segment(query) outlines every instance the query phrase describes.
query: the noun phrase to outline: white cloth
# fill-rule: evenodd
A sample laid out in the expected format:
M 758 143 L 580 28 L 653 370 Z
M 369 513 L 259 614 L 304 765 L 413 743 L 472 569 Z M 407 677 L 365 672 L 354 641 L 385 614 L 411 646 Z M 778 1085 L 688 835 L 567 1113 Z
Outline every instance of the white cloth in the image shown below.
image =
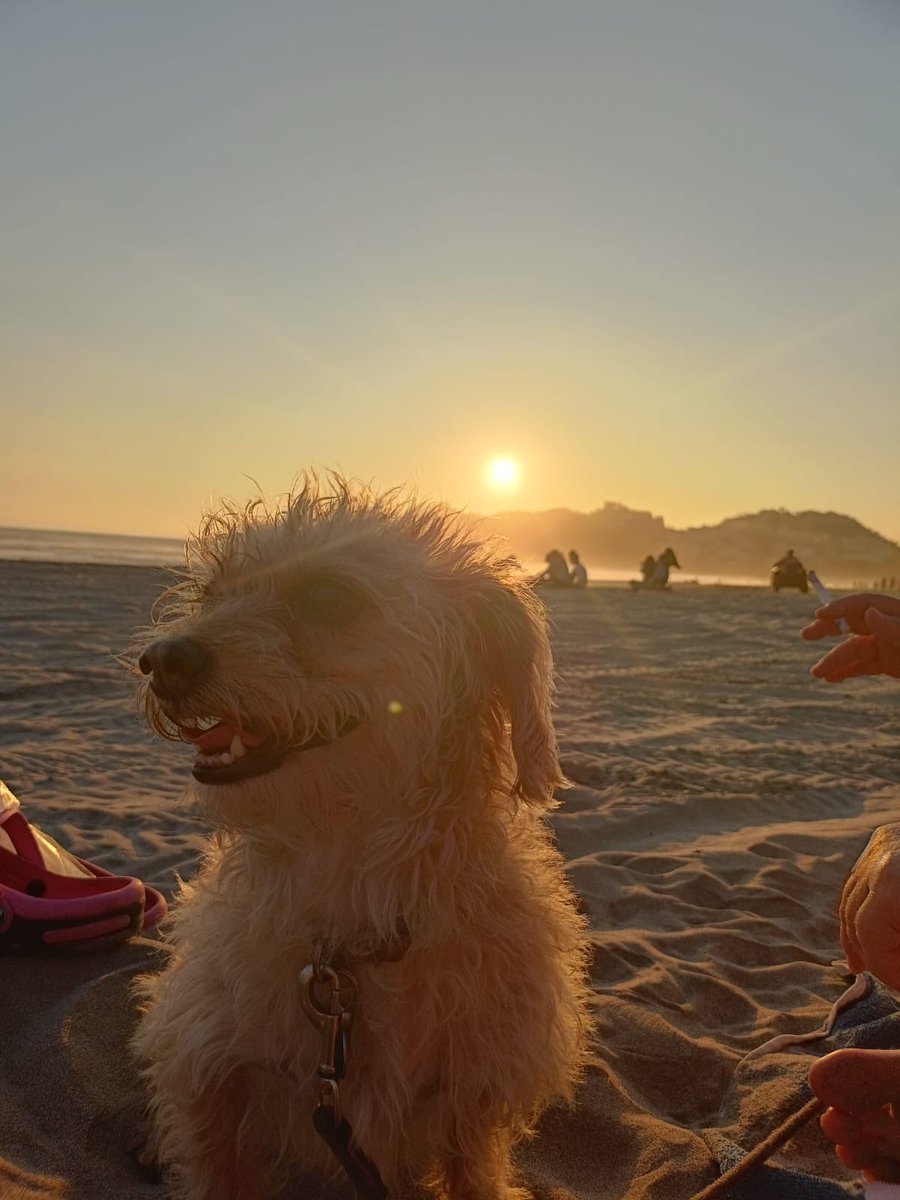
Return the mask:
M 16 797 L 2 780 L 0 780 L 0 825 L 12 811 L 17 811 L 20 807 L 20 803 Z
M 73 877 L 92 877 L 92 873 L 83 867 L 75 858 L 41 830 L 29 822 L 29 827 L 36 842 L 44 867 L 55 874 Z M 3 828 L 3 823 L 22 808 L 17 798 L 0 779 L 0 847 L 16 854 L 16 848 L 12 840 Z

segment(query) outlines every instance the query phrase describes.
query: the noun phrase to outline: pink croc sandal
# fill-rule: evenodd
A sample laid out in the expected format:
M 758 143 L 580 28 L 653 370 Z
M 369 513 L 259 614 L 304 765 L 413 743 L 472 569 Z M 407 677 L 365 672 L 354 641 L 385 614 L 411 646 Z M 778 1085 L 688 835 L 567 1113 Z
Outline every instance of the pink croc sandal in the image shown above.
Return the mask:
M 116 876 L 67 852 L 50 837 L 26 821 L 12 792 L 0 781 L 0 954 L 17 953 L 48 954 L 102 949 L 125 940 L 157 923 L 168 909 L 163 895 L 136 878 Z

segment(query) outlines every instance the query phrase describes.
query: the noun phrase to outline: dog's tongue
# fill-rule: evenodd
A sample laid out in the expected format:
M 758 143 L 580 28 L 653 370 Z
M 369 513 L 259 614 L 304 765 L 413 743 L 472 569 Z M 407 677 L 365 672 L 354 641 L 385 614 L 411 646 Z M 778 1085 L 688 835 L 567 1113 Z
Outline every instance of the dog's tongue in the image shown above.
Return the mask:
M 260 736 L 241 729 L 229 722 L 220 722 L 207 730 L 180 726 L 181 737 L 195 746 L 203 753 L 214 753 L 229 750 L 235 736 L 238 736 L 245 747 L 252 748 L 261 744 L 264 739 Z

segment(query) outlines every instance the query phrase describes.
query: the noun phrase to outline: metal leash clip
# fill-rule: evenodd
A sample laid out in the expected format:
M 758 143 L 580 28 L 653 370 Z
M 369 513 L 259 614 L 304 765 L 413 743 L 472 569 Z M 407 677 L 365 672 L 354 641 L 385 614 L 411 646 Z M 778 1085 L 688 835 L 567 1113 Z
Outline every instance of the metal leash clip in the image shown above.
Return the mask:
M 317 1104 L 313 1114 L 313 1125 L 343 1168 L 360 1200 L 387 1200 L 387 1190 L 376 1167 L 354 1141 L 352 1129 L 341 1110 L 340 1082 L 345 1076 L 347 1061 L 347 1037 L 351 1010 L 357 998 L 357 982 L 347 970 L 333 968 L 322 960 L 322 951 L 317 949 L 313 961 L 301 971 L 301 1001 L 306 1015 L 321 1035 L 320 1061 L 317 1066 Z
M 332 1110 L 335 1122 L 341 1122 L 340 1082 L 346 1073 L 347 1039 L 352 1005 L 356 996 L 356 982 L 348 972 L 336 970 L 328 965 L 318 962 L 305 966 L 301 974 L 301 1000 L 305 1014 L 321 1035 L 317 1092 L 318 1106 Z M 349 991 L 350 1001 L 345 1003 L 341 997 Z

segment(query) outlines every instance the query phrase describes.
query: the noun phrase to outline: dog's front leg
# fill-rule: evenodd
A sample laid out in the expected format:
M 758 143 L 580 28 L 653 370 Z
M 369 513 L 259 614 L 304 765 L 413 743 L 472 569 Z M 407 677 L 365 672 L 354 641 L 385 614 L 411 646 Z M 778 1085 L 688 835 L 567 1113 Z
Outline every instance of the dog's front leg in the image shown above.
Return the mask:
M 160 1131 L 160 1154 L 164 1164 L 172 1168 L 177 1188 L 176 1195 L 187 1200 L 268 1200 L 272 1192 L 271 1180 L 260 1162 L 253 1159 L 251 1148 L 260 1144 L 247 1130 L 250 1090 L 244 1070 L 236 1069 L 220 1083 L 195 1094 L 169 1093 L 157 1105 Z
M 444 1150 L 422 1180 L 431 1192 L 442 1200 L 530 1200 L 530 1192 L 510 1185 L 510 1141 L 509 1130 L 493 1127 L 488 1122 L 481 1126 L 467 1122 L 454 1122 L 456 1128 L 447 1140 L 455 1147 L 453 1151 Z M 409 1155 L 413 1157 L 413 1146 Z
M 506 1130 L 487 1127 L 473 1135 L 471 1127 L 466 1132 L 466 1146 L 460 1153 L 446 1159 L 442 1165 L 442 1189 L 448 1200 L 530 1200 L 530 1194 L 524 1189 L 510 1185 L 510 1140 Z

